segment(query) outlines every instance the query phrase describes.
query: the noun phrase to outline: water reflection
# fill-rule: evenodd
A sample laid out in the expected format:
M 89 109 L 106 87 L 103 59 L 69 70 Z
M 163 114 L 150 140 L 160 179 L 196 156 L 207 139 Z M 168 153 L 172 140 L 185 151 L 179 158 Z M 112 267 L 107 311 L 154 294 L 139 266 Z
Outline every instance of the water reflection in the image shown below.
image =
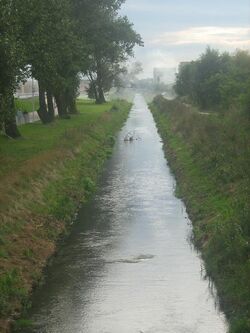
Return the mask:
M 227 329 L 224 317 L 214 305 L 215 298 L 209 288 L 208 281 L 204 280 L 201 274 L 201 261 L 198 253 L 192 249 L 188 240 L 191 230 L 185 207 L 181 201 L 174 196 L 175 181 L 166 163 L 162 148 L 162 144 L 152 117 L 142 97 L 137 95 L 129 119 L 119 136 L 113 157 L 108 163 L 99 191 L 91 203 L 80 212 L 78 224 L 49 271 L 47 283 L 35 296 L 35 300 L 31 315 L 36 325 L 35 332 L 58 333 L 164 333 L 225 333 Z M 136 132 L 141 139 L 131 142 L 124 142 L 124 137 L 129 132 Z

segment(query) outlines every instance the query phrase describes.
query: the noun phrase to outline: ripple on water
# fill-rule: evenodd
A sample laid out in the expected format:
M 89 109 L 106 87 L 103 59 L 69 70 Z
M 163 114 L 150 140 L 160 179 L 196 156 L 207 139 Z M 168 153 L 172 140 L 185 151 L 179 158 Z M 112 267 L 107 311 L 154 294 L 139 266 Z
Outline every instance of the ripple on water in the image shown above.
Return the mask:
M 30 314 L 36 325 L 35 332 L 46 333 L 226 333 L 227 327 L 224 316 L 216 306 L 216 294 L 201 273 L 201 261 L 198 255 L 190 245 L 189 240 L 191 229 L 185 208 L 182 202 L 174 196 L 175 181 L 167 165 L 162 148 L 162 144 L 152 117 L 143 98 L 136 95 L 133 109 L 117 141 L 113 156 L 109 161 L 98 192 L 91 203 L 82 210 L 79 216 L 79 222 L 54 264 L 49 270 L 47 283 L 35 294 L 34 305 Z M 126 133 L 136 131 L 143 139 L 126 145 L 124 139 Z

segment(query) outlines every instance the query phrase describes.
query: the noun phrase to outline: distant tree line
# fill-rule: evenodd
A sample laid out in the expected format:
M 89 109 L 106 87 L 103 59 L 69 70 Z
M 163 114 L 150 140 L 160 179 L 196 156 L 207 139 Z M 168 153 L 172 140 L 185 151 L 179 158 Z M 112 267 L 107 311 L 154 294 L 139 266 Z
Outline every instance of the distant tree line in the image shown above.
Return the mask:
M 243 107 L 246 112 L 250 115 L 250 55 L 248 51 L 238 50 L 234 54 L 224 53 L 220 53 L 216 50 L 212 49 L 208 47 L 205 53 L 201 55 L 198 60 L 181 64 L 179 71 L 176 77 L 175 91 L 180 96 L 187 96 L 190 102 L 195 104 L 204 109 L 225 110 L 229 109 L 232 106 Z
M 93 96 L 97 103 L 105 103 L 104 93 L 109 90 L 120 73 L 124 72 L 123 64 L 133 53 L 134 45 L 143 45 L 140 35 L 136 33 L 127 17 L 121 17 L 118 12 L 124 0 L 44 0 L 40 1 L 34 0 L 0 0 L 0 125 L 11 138 L 20 136 L 15 120 L 14 93 L 19 83 L 32 76 L 38 81 L 39 89 L 39 106 L 38 113 L 41 120 L 44 124 L 52 122 L 55 116 L 53 104 L 53 97 L 56 101 L 59 117 L 68 118 L 70 114 L 77 112 L 75 103 L 81 74 L 87 75 L 91 81 L 90 88 Z

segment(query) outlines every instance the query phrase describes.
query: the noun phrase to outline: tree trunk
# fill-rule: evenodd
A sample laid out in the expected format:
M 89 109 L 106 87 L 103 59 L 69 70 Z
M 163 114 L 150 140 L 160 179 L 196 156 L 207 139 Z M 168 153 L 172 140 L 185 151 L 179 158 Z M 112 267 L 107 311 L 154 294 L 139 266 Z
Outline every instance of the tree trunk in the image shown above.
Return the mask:
M 96 103 L 98 104 L 102 104 L 106 102 L 103 90 L 102 83 L 102 78 L 100 72 L 101 71 L 97 71 L 97 85 L 98 97 Z
M 48 88 L 47 93 L 47 97 L 48 113 L 49 117 L 51 121 L 53 121 L 55 117 L 55 112 L 53 102 L 53 96 L 50 90 Z
M 5 121 L 4 126 L 5 131 L 6 135 L 12 138 L 16 138 L 21 137 L 21 135 L 16 124 L 16 120 L 14 119 L 10 119 L 7 121 Z
M 97 85 L 98 97 L 97 104 L 101 104 L 106 103 L 106 102 L 103 89 L 102 70 L 101 62 L 97 61 Z
M 93 77 L 92 73 L 90 72 L 88 73 L 90 80 L 90 88 L 89 86 L 90 92 L 89 97 L 92 98 L 93 98 L 92 94 L 92 90 L 93 90 L 95 101 L 96 99 L 96 104 L 98 104 L 98 94 L 97 90 L 96 81 Z
M 93 83 L 94 96 L 95 96 L 96 103 L 98 103 L 98 95 L 96 85 L 97 84 Z
M 65 119 L 70 119 L 70 117 L 67 113 L 67 108 L 64 98 L 62 94 L 55 94 L 55 98 L 58 110 L 59 117 Z
M 52 121 L 49 116 L 49 114 L 47 110 L 46 100 L 45 95 L 45 90 L 44 86 L 41 81 L 38 81 L 39 87 L 39 106 L 38 113 L 39 117 L 44 125 L 51 122 Z
M 76 98 L 75 98 L 69 94 L 67 101 L 68 99 L 68 110 L 70 114 L 77 114 L 78 112 L 76 105 Z
M 103 90 L 101 86 L 101 85 L 98 84 L 98 97 L 97 104 L 101 104 L 106 103 L 106 102 Z
M 17 138 L 21 136 L 16 123 L 15 113 L 16 115 L 15 109 L 14 96 L 12 95 L 13 96 L 9 97 L 6 98 L 4 114 L 4 128 L 6 135 L 12 138 Z

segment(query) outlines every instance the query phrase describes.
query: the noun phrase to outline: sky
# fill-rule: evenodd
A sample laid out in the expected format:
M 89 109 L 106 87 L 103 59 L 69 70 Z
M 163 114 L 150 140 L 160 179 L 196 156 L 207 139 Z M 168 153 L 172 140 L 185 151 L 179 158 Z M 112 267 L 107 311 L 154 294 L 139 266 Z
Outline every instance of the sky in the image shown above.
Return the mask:
M 153 77 L 153 67 L 164 68 L 178 68 L 178 64 L 183 61 L 188 61 L 197 59 L 205 50 L 208 45 L 219 50 L 233 52 L 237 49 L 246 49 L 250 50 L 250 0 L 127 0 L 122 8 L 121 15 L 127 15 L 130 21 L 134 23 L 134 27 L 137 32 L 141 34 L 145 44 L 144 48 L 136 48 L 134 61 L 138 61 L 142 62 L 144 69 L 142 77 Z

